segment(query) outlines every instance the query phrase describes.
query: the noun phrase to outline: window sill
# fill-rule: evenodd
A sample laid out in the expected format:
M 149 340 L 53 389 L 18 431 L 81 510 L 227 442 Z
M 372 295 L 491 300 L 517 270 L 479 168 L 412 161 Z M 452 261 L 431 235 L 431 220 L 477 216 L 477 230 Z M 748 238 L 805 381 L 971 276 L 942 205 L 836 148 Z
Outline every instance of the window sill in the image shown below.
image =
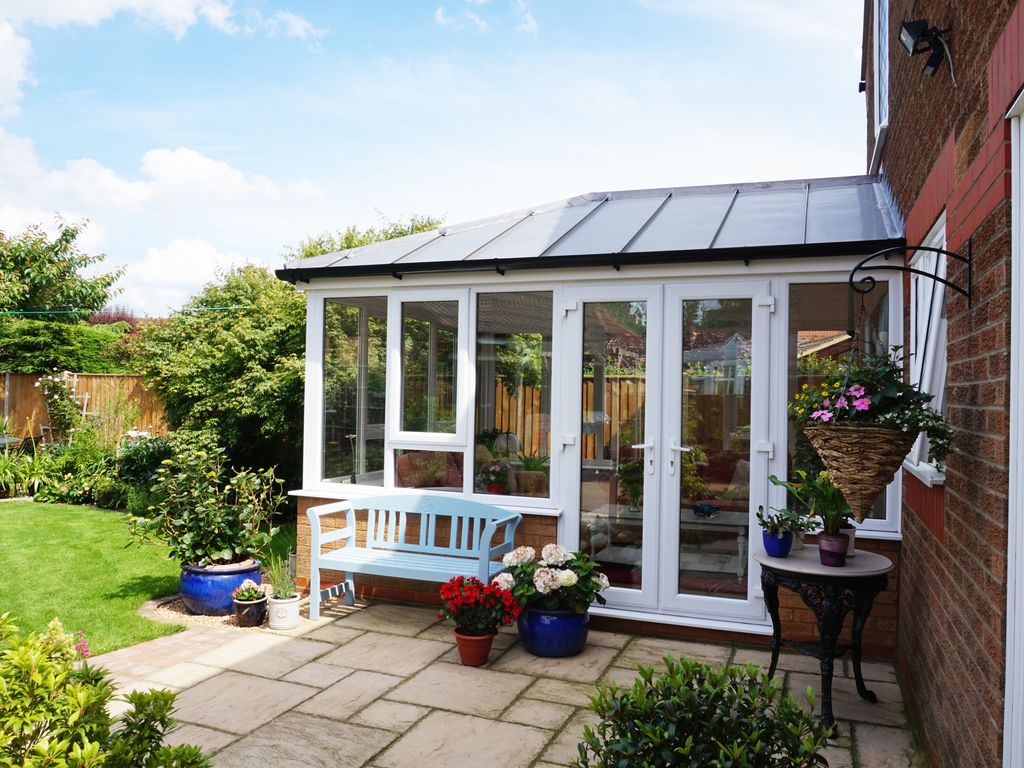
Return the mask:
M 903 464 L 903 469 L 929 487 L 943 486 L 945 481 L 945 474 L 937 470 L 934 464 L 928 463 L 913 463 L 906 459 Z

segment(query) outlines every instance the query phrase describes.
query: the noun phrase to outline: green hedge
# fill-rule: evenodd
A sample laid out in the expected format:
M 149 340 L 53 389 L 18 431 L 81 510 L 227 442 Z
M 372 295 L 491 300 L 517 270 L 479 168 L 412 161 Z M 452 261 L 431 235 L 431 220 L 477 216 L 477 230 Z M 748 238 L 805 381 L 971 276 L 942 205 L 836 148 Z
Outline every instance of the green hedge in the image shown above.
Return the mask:
M 121 334 L 128 329 L 128 324 L 123 322 L 99 326 L 78 325 L 32 320 L 11 320 L 0 324 L 0 370 L 16 373 L 37 373 L 55 368 L 80 373 L 130 373 L 125 368 L 103 354 L 107 347 L 118 340 Z

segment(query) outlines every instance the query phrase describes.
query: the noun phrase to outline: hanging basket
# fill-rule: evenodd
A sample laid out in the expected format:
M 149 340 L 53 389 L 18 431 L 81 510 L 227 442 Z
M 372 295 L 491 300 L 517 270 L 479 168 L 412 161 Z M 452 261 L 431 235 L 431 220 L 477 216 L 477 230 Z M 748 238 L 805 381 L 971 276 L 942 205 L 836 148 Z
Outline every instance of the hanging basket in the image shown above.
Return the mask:
M 828 470 L 832 482 L 844 495 L 858 523 L 867 517 L 874 502 L 892 480 L 919 435 L 890 427 L 870 424 L 841 423 L 837 424 L 818 424 L 806 426 L 804 431 Z

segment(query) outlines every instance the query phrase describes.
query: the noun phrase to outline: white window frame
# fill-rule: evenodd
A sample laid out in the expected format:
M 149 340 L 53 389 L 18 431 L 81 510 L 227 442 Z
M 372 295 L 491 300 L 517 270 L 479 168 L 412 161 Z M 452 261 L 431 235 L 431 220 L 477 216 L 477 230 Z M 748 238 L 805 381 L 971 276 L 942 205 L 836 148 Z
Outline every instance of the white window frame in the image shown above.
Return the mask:
M 874 90 L 873 116 L 875 144 L 869 166 L 869 173 L 878 173 L 881 167 L 881 158 L 887 135 L 889 111 L 889 76 L 890 72 L 889 47 L 889 0 L 874 0 L 874 36 L 873 56 Z M 881 71 L 884 67 L 884 77 Z
M 910 353 L 910 381 L 921 390 L 936 395 L 929 406 L 940 412 L 945 412 L 947 353 L 946 285 L 924 276 L 910 273 L 910 336 L 907 349 Z M 944 484 L 945 476 L 928 457 L 928 441 L 923 432 L 918 438 L 903 464 L 903 468 L 930 487 Z M 911 257 L 909 266 L 945 279 L 948 259 L 944 254 L 920 250 Z M 921 245 L 932 248 L 946 249 L 946 214 L 944 210 Z

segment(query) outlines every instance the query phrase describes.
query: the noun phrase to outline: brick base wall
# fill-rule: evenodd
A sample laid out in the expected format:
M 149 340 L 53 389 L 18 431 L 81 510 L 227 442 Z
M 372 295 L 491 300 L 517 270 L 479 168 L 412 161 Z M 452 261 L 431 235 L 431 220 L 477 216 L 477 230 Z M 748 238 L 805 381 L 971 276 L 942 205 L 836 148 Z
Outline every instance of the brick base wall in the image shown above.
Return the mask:
M 867 658 L 895 658 L 897 642 L 898 594 L 901 568 L 899 542 L 858 539 L 857 549 L 882 554 L 894 562 L 887 590 L 877 597 L 862 636 L 863 655 Z M 770 638 L 752 633 L 732 632 L 596 616 L 591 619 L 593 628 L 655 636 L 734 643 L 768 644 Z M 437 583 L 373 576 L 359 576 L 356 581 L 356 593 L 362 597 L 435 605 L 440 605 Z M 816 639 L 818 635 L 813 613 L 803 603 L 799 596 L 787 590 L 780 590 L 780 611 L 784 638 L 800 640 Z M 332 500 L 299 497 L 297 552 L 298 585 L 304 592 L 308 592 L 310 565 L 310 528 L 305 512 L 309 508 Z M 517 529 L 516 544 L 530 546 L 538 550 L 545 544 L 556 541 L 557 521 L 551 517 L 524 514 L 523 521 Z M 344 517 L 326 516 L 321 519 L 324 530 L 335 530 L 344 526 Z M 321 570 L 322 585 L 344 581 L 344 572 Z M 850 638 L 849 619 L 839 643 L 848 643 Z M 357 519 L 357 541 L 360 533 Z M 365 537 L 365 526 L 361 532 Z

